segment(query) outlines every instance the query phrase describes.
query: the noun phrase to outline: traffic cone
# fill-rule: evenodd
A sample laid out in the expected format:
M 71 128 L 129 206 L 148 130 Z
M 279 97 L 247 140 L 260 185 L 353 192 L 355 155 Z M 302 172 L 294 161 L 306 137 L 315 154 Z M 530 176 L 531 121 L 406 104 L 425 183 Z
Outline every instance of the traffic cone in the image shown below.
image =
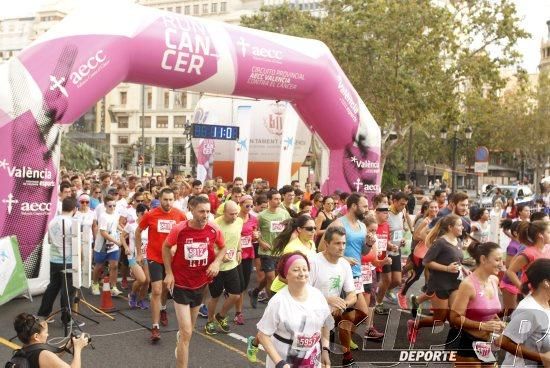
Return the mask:
M 105 276 L 103 284 L 102 292 L 101 297 L 101 304 L 100 309 L 106 312 L 110 312 L 115 310 L 115 308 L 112 301 L 112 297 L 111 295 L 109 277 Z

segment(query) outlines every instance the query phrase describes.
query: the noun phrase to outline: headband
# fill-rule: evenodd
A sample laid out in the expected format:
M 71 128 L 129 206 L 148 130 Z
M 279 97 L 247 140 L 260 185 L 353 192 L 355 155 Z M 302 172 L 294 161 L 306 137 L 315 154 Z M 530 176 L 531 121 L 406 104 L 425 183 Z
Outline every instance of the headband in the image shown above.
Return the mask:
M 283 271 L 283 277 L 286 278 L 288 271 L 292 264 L 293 263 L 297 260 L 301 259 L 305 259 L 304 258 L 302 255 L 296 254 L 291 256 L 286 260 Z

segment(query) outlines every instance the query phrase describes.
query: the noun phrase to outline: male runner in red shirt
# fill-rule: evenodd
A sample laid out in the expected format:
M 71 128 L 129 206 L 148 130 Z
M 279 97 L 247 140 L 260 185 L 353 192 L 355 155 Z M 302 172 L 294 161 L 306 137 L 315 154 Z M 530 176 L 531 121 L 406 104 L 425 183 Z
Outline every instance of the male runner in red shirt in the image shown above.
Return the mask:
M 196 322 L 204 288 L 218 275 L 221 262 L 225 258 L 224 240 L 220 229 L 214 224 L 208 222 L 210 210 L 210 203 L 208 198 L 197 196 L 192 199 L 190 205 L 193 219 L 180 223 L 173 228 L 164 243 L 162 253 L 166 275 L 164 282 L 165 286 L 171 291 L 179 327 L 177 347 L 176 351 L 178 368 L 184 368 L 188 367 L 189 345 L 192 333 Z M 172 256 L 171 247 L 176 246 L 176 253 Z
M 159 194 L 161 205 L 145 214 L 142 218 L 136 230 L 135 237 L 136 249 L 141 249 L 141 232 L 148 228 L 148 234 L 147 259 L 151 282 L 152 295 L 151 306 L 152 325 L 151 334 L 151 341 L 156 343 L 160 338 L 160 334 L 159 321 L 165 327 L 168 323 L 166 308 L 167 289 L 163 288 L 164 269 L 162 255 L 162 246 L 171 229 L 179 222 L 186 220 L 184 213 L 173 206 L 175 198 L 173 190 L 169 188 L 163 188 Z

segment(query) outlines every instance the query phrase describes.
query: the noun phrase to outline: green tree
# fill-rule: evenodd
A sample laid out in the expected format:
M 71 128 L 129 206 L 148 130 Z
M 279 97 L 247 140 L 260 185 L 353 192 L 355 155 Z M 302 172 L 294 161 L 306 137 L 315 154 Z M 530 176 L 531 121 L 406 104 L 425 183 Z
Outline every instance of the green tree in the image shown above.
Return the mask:
M 517 40 L 528 35 L 520 27 L 514 4 L 511 0 L 454 0 L 440 3 L 429 0 L 327 0 L 321 16 L 315 17 L 287 5 L 263 8 L 255 15 L 240 19 L 243 26 L 298 36 L 316 38 L 326 43 L 382 129 L 382 169 L 387 157 L 403 145 L 411 126 L 426 136 L 437 135 L 441 128 L 462 120 L 469 107 L 464 91 L 475 91 L 484 95 L 497 96 L 504 83 L 498 69 L 518 63 L 519 55 L 514 49 Z M 431 151 L 437 151 L 439 142 L 426 141 L 433 146 Z M 391 130 L 397 133 L 397 140 L 388 140 Z
M 76 143 L 62 136 L 61 143 L 61 166 L 69 170 L 79 171 L 83 172 L 96 167 L 96 159 L 94 149 L 85 143 Z

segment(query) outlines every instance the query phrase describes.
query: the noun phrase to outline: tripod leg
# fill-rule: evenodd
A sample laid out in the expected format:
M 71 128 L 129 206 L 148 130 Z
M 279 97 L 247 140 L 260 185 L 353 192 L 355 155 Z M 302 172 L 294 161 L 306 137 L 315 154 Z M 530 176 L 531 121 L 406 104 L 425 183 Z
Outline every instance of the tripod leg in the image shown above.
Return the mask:
M 84 318 L 88 320 L 97 324 L 98 324 L 100 323 L 96 320 L 89 317 L 78 312 L 73 310 L 73 314 L 75 314 Z
M 111 315 L 103 311 L 91 304 L 84 300 L 80 299 L 79 301 L 87 306 L 94 311 L 103 315 L 107 317 L 112 320 L 115 320 L 115 318 Z

